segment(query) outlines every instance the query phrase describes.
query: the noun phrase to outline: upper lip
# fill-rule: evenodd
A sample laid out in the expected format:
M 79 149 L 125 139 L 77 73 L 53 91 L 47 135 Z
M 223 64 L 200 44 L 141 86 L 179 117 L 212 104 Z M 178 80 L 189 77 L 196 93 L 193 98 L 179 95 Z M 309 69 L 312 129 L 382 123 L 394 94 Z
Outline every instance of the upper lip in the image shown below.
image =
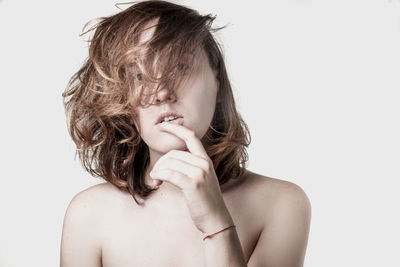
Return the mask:
M 164 112 L 159 115 L 157 120 L 156 120 L 155 124 L 157 124 L 163 121 L 165 117 L 173 116 L 179 118 L 180 118 L 184 117 L 176 112 L 172 111 L 167 111 L 169 112 Z

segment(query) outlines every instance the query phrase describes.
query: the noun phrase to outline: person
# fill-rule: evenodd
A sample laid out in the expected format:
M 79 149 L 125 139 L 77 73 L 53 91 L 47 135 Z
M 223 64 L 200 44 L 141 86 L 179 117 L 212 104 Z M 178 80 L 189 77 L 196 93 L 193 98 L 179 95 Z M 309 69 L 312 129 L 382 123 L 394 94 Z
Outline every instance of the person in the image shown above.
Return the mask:
M 254 173 L 246 169 L 248 155 L 246 150 L 251 140 L 247 125 L 237 111 L 220 46 L 213 33 L 221 29 L 212 27 L 215 15 L 202 15 L 188 7 L 164 1 L 144 1 L 136 3 L 114 15 L 102 18 L 85 33 L 92 32 L 89 49 L 89 57 L 80 69 L 71 79 L 63 95 L 70 135 L 77 147 L 77 152 L 83 166 L 91 175 L 103 178 L 105 182 L 87 188 L 73 197 L 66 211 L 62 233 L 60 262 L 62 267 L 77 266 L 93 267 L 98 266 L 112 267 L 139 266 L 267 266 L 294 267 L 303 265 L 309 233 L 311 213 L 310 201 L 302 188 L 291 182 Z

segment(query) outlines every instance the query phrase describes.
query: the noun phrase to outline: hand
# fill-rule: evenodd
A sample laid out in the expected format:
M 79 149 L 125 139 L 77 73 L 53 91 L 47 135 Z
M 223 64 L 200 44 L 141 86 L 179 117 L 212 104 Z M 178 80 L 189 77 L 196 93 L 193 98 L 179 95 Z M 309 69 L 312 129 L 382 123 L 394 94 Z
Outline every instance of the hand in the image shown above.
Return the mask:
M 165 122 L 161 124 L 163 130 L 173 134 L 179 138 L 183 139 L 189 151 L 172 150 L 161 157 L 156 163 L 150 173 L 151 178 L 153 179 L 171 183 L 181 189 L 192 219 L 196 227 L 203 233 L 212 233 L 233 224 L 233 221 L 224 202 L 220 188 L 218 179 L 215 172 L 212 161 L 208 156 L 201 142 L 192 130 L 180 125 Z

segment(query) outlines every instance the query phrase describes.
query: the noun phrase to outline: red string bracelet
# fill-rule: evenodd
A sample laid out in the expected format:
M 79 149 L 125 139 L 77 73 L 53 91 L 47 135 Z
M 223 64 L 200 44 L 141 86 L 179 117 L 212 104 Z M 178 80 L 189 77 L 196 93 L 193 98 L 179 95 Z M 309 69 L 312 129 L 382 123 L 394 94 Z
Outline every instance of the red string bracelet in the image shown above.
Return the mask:
M 207 236 L 203 238 L 203 241 L 207 238 L 211 237 L 217 234 L 230 228 L 235 227 L 235 225 L 232 225 L 219 231 L 213 234 L 207 235 Z

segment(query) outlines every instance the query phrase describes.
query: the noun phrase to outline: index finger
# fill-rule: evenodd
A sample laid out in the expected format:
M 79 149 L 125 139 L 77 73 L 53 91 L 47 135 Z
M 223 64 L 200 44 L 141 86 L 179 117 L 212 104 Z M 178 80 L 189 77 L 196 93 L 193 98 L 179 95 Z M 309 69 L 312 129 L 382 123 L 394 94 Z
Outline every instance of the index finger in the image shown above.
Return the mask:
M 208 159 L 208 155 L 205 150 L 201 142 L 197 136 L 196 136 L 195 132 L 181 125 L 167 122 L 165 122 L 160 124 L 161 126 L 164 130 L 174 134 L 185 142 L 187 147 L 190 152 L 205 159 Z

